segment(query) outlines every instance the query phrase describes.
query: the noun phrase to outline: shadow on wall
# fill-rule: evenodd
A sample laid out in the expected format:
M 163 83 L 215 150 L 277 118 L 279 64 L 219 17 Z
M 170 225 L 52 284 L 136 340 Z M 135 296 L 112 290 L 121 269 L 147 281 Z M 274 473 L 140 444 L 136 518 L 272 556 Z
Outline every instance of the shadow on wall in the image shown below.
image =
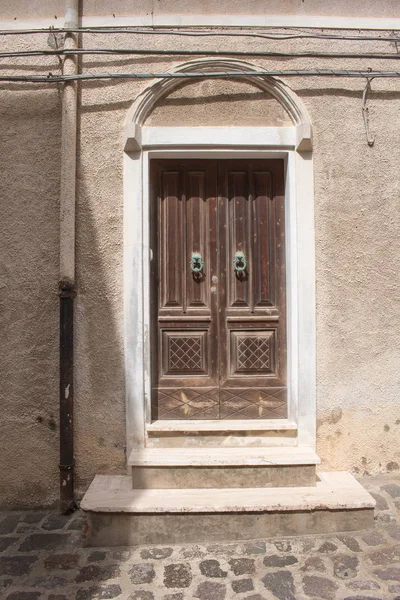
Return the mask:
M 120 170 L 111 168 L 113 164 L 122 162 L 122 152 L 119 144 L 115 148 L 111 140 L 105 139 L 101 126 L 95 131 L 82 135 L 81 118 L 78 127 L 78 149 L 76 227 L 76 264 L 77 296 L 75 306 L 75 424 L 76 484 L 78 498 L 83 494 L 96 474 L 126 474 L 125 392 L 124 379 L 123 328 L 123 255 L 122 174 Z M 102 149 L 102 143 L 106 143 L 107 149 Z
M 0 508 L 18 508 L 57 505 L 59 496 L 59 346 L 59 307 L 58 290 L 59 268 L 59 197 L 61 118 L 61 95 L 55 87 L 30 86 L 0 88 L 0 151 L 2 158 L 0 173 L 2 216 L 0 223 L 0 311 L 5 326 L 0 357 L 0 372 L 2 376 L 0 435 Z M 101 161 L 93 152 L 89 162 L 96 164 L 97 176 L 87 188 L 85 176 L 78 168 L 77 232 L 77 282 L 78 294 L 75 305 L 75 451 L 77 470 L 77 488 L 85 490 L 96 473 L 125 473 L 125 425 L 122 322 L 122 174 L 118 172 L 110 194 L 109 161 L 105 155 Z M 112 150 L 122 163 L 121 149 Z
M 58 497 L 58 265 L 59 239 L 59 198 L 61 99 L 57 89 L 34 89 L 33 85 L 15 92 L 4 85 L 0 91 L 0 153 L 2 161 L 0 172 L 1 206 L 0 235 L 0 307 L 3 330 L 0 358 L 0 370 L 2 383 L 0 433 L 0 506 L 11 508 L 54 504 Z

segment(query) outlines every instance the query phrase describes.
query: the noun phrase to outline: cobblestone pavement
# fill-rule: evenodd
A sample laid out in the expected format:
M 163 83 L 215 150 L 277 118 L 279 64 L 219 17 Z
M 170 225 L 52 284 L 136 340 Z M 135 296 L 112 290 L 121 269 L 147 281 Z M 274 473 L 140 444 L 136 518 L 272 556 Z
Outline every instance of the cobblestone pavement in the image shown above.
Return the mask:
M 81 548 L 82 515 L 78 512 L 68 518 L 52 512 L 16 512 L 0 513 L 0 598 L 7 600 L 91 600 L 95 599 L 144 600 L 264 600 L 322 599 L 331 600 L 400 600 L 400 475 L 362 480 L 377 501 L 376 524 L 374 529 L 357 533 L 279 538 L 250 542 L 221 544 L 124 548 Z

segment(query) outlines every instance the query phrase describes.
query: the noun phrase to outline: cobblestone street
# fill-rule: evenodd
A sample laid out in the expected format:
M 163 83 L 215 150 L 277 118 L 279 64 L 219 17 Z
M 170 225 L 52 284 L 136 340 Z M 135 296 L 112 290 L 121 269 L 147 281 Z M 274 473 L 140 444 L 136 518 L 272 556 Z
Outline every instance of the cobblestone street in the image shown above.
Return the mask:
M 400 476 L 382 476 L 361 481 L 377 500 L 376 529 L 357 533 L 274 539 L 230 544 L 122 548 L 81 548 L 82 515 L 78 512 L 66 518 L 50 511 L 41 511 L 0 513 L 0 597 L 9 600 L 89 600 L 98 599 L 143 600 L 227 600 L 231 599 L 260 600 L 324 599 L 329 600 L 400 600 Z

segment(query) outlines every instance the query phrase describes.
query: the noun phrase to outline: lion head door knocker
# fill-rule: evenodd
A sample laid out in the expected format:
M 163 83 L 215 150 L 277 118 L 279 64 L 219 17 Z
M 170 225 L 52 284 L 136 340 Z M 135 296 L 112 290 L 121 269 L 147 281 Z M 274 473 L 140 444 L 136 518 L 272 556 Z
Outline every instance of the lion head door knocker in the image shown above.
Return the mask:
M 237 279 L 246 279 L 246 275 L 247 263 L 244 253 L 240 251 L 239 251 L 235 253 L 233 261 L 233 265 L 236 275 Z
M 190 268 L 193 276 L 196 280 L 200 281 L 202 279 L 204 267 L 204 262 L 202 256 L 199 252 L 193 252 L 191 256 L 190 264 Z

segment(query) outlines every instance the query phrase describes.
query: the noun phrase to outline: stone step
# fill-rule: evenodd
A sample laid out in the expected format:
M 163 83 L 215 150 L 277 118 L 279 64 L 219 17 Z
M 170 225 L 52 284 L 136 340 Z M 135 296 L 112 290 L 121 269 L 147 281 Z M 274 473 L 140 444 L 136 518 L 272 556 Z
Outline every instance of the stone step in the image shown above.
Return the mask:
M 81 504 L 86 521 L 84 542 L 86 546 L 115 546 L 169 543 L 191 543 L 264 539 L 275 535 L 294 535 L 353 531 L 373 526 L 375 500 L 349 473 L 343 472 L 319 473 L 319 480 L 315 487 L 230 489 L 199 489 L 161 490 L 153 489 L 141 490 L 133 489 L 130 476 L 96 476 L 84 497 Z
M 237 432 L 245 432 L 248 434 L 254 432 L 264 432 L 268 431 L 275 432 L 281 432 L 285 431 L 297 433 L 297 425 L 295 421 L 287 419 L 272 419 L 268 420 L 260 419 L 238 419 L 236 420 L 156 420 L 146 426 L 146 430 L 149 435 L 154 435 L 170 433 L 194 433 L 199 434 L 203 433 L 220 432 L 228 433 Z
M 313 449 L 306 447 L 283 447 L 245 448 L 241 447 L 229 448 L 218 447 L 212 448 L 202 447 L 200 448 L 147 448 L 139 451 L 134 450 L 129 457 L 128 464 L 132 469 L 132 486 L 136 489 L 251 488 L 307 486 L 316 486 L 316 466 L 320 461 Z

